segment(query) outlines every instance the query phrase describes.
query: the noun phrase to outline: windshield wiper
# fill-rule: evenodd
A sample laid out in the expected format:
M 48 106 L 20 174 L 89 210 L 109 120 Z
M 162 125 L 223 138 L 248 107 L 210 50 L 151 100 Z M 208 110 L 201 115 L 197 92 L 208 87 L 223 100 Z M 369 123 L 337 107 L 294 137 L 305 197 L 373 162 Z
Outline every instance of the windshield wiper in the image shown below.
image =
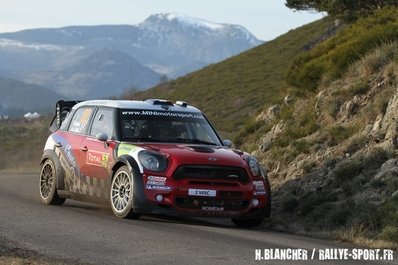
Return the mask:
M 202 140 L 198 139 L 189 139 L 181 138 L 177 138 L 178 143 L 179 142 L 188 143 L 199 144 L 212 145 L 216 146 L 217 144 L 215 143 Z

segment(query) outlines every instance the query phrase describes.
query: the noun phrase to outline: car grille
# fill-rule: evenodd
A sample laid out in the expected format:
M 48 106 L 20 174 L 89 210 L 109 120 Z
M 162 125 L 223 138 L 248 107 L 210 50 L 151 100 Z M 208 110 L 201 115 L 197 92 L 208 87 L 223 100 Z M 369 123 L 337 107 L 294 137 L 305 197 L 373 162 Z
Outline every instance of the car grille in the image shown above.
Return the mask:
M 241 183 L 249 183 L 249 177 L 246 172 L 245 169 L 236 167 L 212 166 L 190 165 L 181 166 L 177 168 L 173 175 L 173 178 L 178 180 L 183 179 L 197 179 L 218 180 L 222 180 L 237 181 Z
M 249 201 L 246 200 L 232 199 L 225 198 L 223 199 L 207 198 L 193 197 L 180 197 L 175 199 L 175 203 L 177 207 L 188 209 L 203 210 L 202 206 L 203 207 L 216 207 L 223 208 L 223 211 L 238 211 L 247 209 L 249 205 Z

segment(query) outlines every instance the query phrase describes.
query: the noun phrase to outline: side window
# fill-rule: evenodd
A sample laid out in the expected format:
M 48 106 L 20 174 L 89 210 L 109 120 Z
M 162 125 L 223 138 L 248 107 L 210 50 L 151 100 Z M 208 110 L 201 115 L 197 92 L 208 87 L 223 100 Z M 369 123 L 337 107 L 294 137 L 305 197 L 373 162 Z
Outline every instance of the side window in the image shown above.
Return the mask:
M 71 111 L 65 114 L 65 118 L 62 123 L 60 129 L 62 131 L 66 131 L 67 129 L 72 116 L 73 116 L 74 111 L 72 109 Z
M 83 134 L 86 132 L 93 109 L 92 107 L 83 107 L 76 110 L 76 111 L 71 121 L 68 131 L 76 133 Z
M 95 136 L 99 133 L 104 133 L 108 135 L 108 138 L 113 138 L 114 134 L 114 120 L 113 109 L 109 108 L 100 108 L 97 112 L 94 119 L 91 130 L 90 134 L 91 136 Z

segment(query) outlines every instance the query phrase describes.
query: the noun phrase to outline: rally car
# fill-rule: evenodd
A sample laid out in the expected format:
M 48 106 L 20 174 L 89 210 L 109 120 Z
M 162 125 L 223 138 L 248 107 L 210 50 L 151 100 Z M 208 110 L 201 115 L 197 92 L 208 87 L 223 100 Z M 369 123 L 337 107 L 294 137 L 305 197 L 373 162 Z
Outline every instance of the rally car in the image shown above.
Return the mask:
M 259 225 L 265 218 L 270 216 L 271 202 L 271 193 L 266 171 L 253 156 L 241 151 L 232 149 L 231 141 L 221 139 L 202 112 L 196 108 L 180 101 L 173 103 L 167 100 L 151 99 L 143 101 L 113 100 L 69 101 L 59 101 L 56 105 L 56 114 L 51 126 L 52 133 L 47 139 L 42 157 L 39 190 L 41 201 L 46 204 L 62 205 L 66 199 L 71 199 L 110 204 L 113 213 L 119 218 L 138 218 L 142 214 L 163 214 L 179 216 L 196 216 L 229 217 L 238 227 L 249 227 Z

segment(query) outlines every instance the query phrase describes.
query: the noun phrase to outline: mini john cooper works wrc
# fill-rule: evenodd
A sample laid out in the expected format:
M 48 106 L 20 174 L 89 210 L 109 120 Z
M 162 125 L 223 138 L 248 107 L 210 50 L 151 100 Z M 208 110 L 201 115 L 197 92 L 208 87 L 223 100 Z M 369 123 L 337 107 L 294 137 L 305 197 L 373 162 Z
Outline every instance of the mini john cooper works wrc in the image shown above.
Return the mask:
M 97 100 L 79 102 L 71 101 L 59 101 L 56 105 L 56 114 L 51 126 L 52 133 L 46 141 L 41 162 L 41 169 L 39 185 L 40 197 L 43 203 L 61 205 L 67 198 L 100 203 L 109 203 L 116 217 L 125 218 L 137 218 L 142 214 L 163 214 L 179 216 L 195 216 L 228 217 L 238 226 L 249 227 L 258 225 L 270 215 L 271 203 L 270 187 L 266 172 L 253 156 L 231 148 L 232 143 L 228 140 L 222 141 L 212 126 L 200 110 L 183 102 L 173 103 L 169 101 L 153 99 L 142 101 Z

